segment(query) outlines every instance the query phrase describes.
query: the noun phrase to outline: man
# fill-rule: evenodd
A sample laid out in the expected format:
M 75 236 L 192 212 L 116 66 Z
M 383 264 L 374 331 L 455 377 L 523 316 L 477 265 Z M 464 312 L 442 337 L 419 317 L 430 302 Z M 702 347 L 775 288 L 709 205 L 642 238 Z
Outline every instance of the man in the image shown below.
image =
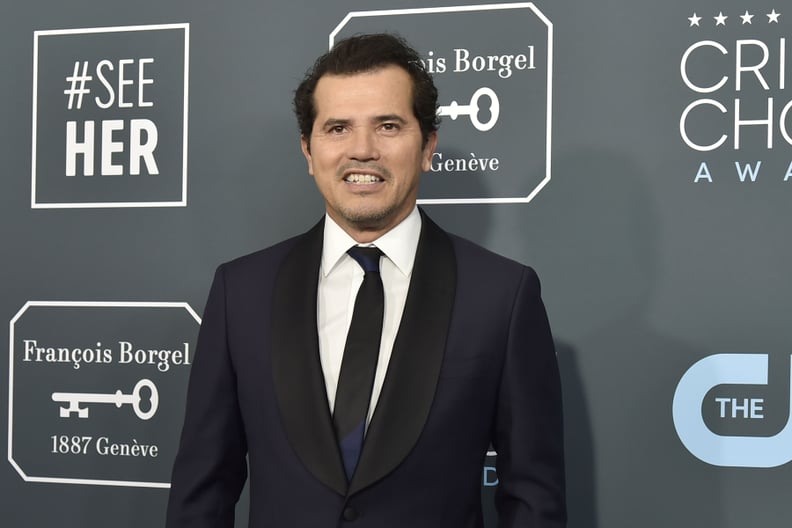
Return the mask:
M 483 526 L 480 494 L 482 466 L 490 442 L 498 452 L 499 485 L 496 496 L 500 527 L 565 527 L 563 448 L 560 385 L 552 339 L 540 296 L 538 279 L 532 270 L 443 231 L 415 207 L 420 173 L 428 170 L 437 142 L 437 93 L 416 52 L 391 35 L 365 35 L 342 41 L 316 62 L 296 92 L 295 103 L 306 161 L 326 204 L 326 217 L 307 233 L 218 267 L 206 307 L 191 377 L 184 429 L 173 475 L 167 525 L 171 528 L 233 527 L 234 507 L 250 469 L 250 528 L 355 526 L 377 528 L 462 528 Z

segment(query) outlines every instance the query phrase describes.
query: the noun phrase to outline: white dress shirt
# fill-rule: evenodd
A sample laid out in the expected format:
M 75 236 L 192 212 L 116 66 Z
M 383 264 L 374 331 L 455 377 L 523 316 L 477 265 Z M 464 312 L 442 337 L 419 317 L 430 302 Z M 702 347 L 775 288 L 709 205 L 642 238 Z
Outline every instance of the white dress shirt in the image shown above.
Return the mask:
M 317 303 L 317 317 L 320 357 L 331 413 L 333 408 L 346 340 L 352 317 L 356 296 L 364 277 L 364 271 L 356 261 L 346 253 L 349 248 L 359 244 L 326 215 L 325 221 L 323 249 L 318 286 Z M 380 270 L 384 291 L 384 316 L 381 342 L 366 425 L 370 422 L 381 391 L 396 335 L 399 327 L 407 295 L 421 228 L 421 220 L 417 206 L 405 220 L 370 244 L 379 248 L 385 254 L 380 260 Z

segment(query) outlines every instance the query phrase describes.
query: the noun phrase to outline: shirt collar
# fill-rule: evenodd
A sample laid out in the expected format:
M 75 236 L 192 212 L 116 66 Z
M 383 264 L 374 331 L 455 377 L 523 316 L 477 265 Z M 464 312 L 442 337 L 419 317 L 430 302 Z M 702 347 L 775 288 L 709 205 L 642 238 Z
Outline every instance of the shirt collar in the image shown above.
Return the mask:
M 378 247 L 396 266 L 404 275 L 411 275 L 421 229 L 421 219 L 420 214 L 416 206 L 404 220 L 370 244 Z M 324 228 L 322 262 L 322 273 L 326 277 L 346 254 L 347 249 L 359 244 L 335 222 L 330 216 L 326 214 Z

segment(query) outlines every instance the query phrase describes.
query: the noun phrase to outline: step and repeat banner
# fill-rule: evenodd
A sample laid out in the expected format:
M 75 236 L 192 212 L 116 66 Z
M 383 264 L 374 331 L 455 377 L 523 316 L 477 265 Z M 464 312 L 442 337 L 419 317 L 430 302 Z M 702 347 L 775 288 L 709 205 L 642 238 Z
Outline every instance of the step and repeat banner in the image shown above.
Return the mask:
M 0 49 L 4 70 L 2 118 L 0 308 L 8 360 L 0 363 L 0 404 L 7 412 L 6 461 L 0 474 L 3 527 L 146 527 L 162 525 L 201 315 L 215 266 L 305 230 L 323 214 L 323 203 L 307 172 L 291 107 L 292 92 L 312 61 L 340 38 L 364 32 L 396 31 L 416 47 L 440 90 L 439 146 L 422 181 L 420 204 L 445 228 L 535 268 L 542 281 L 563 380 L 570 527 L 582 528 L 781 527 L 792 521 L 788 498 L 792 478 L 791 361 L 792 267 L 792 8 L 777 0 L 718 0 L 655 2 L 551 0 L 515 3 L 346 0 L 335 2 L 108 2 L 39 0 L 2 7 Z M 481 474 L 486 526 L 498 525 L 492 499 L 497 483 L 497 453 L 489 452 Z M 243 492 L 236 526 L 246 526 L 247 495 Z

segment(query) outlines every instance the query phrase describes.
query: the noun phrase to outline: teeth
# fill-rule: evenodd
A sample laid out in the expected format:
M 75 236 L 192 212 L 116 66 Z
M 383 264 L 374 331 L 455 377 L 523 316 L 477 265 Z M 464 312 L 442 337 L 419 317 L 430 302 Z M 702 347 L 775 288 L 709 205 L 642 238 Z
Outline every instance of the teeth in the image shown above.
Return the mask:
M 345 177 L 345 181 L 350 183 L 361 184 L 371 184 L 376 183 L 382 180 L 378 177 L 373 175 L 367 174 L 351 174 Z

